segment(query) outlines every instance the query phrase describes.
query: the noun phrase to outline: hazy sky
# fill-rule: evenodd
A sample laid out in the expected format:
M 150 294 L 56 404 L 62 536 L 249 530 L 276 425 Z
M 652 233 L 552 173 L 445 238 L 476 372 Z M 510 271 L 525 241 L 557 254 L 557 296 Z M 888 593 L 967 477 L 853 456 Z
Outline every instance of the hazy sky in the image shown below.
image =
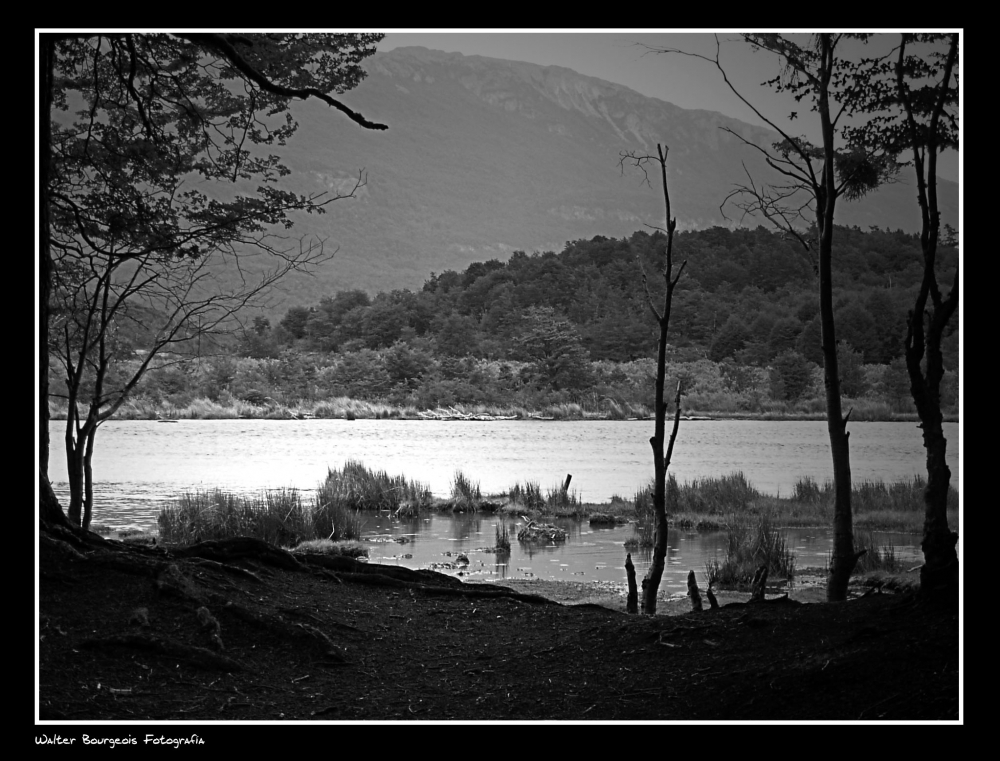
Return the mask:
M 418 45 L 438 50 L 567 67 L 580 73 L 624 85 L 642 94 L 667 101 L 683 108 L 713 110 L 751 123 L 764 125 L 762 121 L 730 91 L 716 67 L 709 62 L 683 55 L 649 53 L 648 48 L 675 48 L 714 57 L 716 46 L 712 33 L 692 32 L 657 33 L 641 30 L 617 30 L 602 32 L 408 32 L 388 32 L 377 49 L 385 51 L 401 46 Z M 755 53 L 736 39 L 738 34 L 720 32 L 721 61 L 734 85 L 765 115 L 783 129 L 818 140 L 818 119 L 804 103 L 796 104 L 789 96 L 776 94 L 761 84 L 779 72 L 778 57 L 762 52 Z M 958 182 L 958 156 L 952 152 L 950 156 L 942 156 L 938 175 Z M 896 35 L 887 35 L 871 44 L 892 47 Z M 791 123 L 787 118 L 791 111 L 798 111 L 798 119 Z

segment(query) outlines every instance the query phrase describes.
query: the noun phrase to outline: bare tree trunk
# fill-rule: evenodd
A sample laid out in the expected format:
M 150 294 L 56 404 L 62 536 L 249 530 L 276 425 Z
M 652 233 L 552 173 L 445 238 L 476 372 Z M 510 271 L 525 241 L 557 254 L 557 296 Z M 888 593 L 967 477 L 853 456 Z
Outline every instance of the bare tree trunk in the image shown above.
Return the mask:
M 664 398 L 666 330 L 661 325 L 657 359 L 657 373 L 655 389 L 655 421 L 654 436 L 649 440 L 653 450 L 654 464 L 654 486 L 653 503 L 656 522 L 654 537 L 654 545 L 651 563 L 642 582 L 642 612 L 649 615 L 655 614 L 656 606 L 656 597 L 664 569 L 668 535 L 668 526 L 665 509 L 665 487 L 664 440 L 666 407 Z
M 93 498 L 93 478 L 92 459 L 94 447 L 94 442 L 97 430 L 97 426 L 93 425 L 89 430 L 86 437 L 86 448 L 83 457 L 84 495 L 83 513 L 81 527 L 85 531 L 89 530 L 92 518 Z
M 638 613 L 638 594 L 637 590 L 635 568 L 630 553 L 627 553 L 625 565 L 627 577 L 628 589 L 627 604 L 626 609 L 628 613 L 633 614 Z
M 49 193 L 52 90 L 54 66 L 54 42 L 48 34 L 39 34 L 40 54 L 40 86 L 41 90 L 39 128 L 39 167 L 40 210 L 39 223 L 39 394 L 38 423 L 39 445 L 39 471 L 48 484 L 49 447 L 48 362 L 49 301 L 52 272 L 49 213 Z
M 703 610 L 702 602 L 695 576 L 693 569 L 688 571 L 689 573 L 687 581 L 688 595 L 690 597 L 693 611 L 698 612 Z
M 911 385 L 911 393 L 920 418 L 926 452 L 927 484 L 925 491 L 925 518 L 922 545 L 925 561 L 921 571 L 921 594 L 934 594 L 942 592 L 957 593 L 959 577 L 956 546 L 959 536 L 949 529 L 947 517 L 947 503 L 951 473 L 946 460 L 947 442 L 943 433 L 940 397 L 940 385 L 944 374 L 941 339 L 959 304 L 959 277 L 956 269 L 953 286 L 947 296 L 943 298 L 937 282 L 936 257 L 940 231 L 940 213 L 937 197 L 937 156 L 940 148 L 938 126 L 944 115 L 953 69 L 957 64 L 958 34 L 951 34 L 949 50 L 932 107 L 923 111 L 929 118 L 923 130 L 917 124 L 914 111 L 922 106 L 905 83 L 904 65 L 907 35 L 903 36 L 895 71 L 897 94 L 906 111 L 906 124 L 912 148 L 921 217 L 921 239 L 924 273 L 913 309 L 909 314 L 905 344 L 905 358 Z
M 852 483 L 847 418 L 842 415 L 841 392 L 837 353 L 832 292 L 832 252 L 834 213 L 837 196 L 835 177 L 834 127 L 831 119 L 828 87 L 833 65 L 824 65 L 821 72 L 824 79 L 819 89 L 817 102 L 823 133 L 824 157 L 823 171 L 816 195 L 816 211 L 819 234 L 819 295 L 828 429 L 834 473 L 835 496 L 833 525 L 834 529 L 834 544 L 827 585 L 827 601 L 846 601 L 848 583 L 858 558 L 854 553 L 851 497 Z M 820 52 L 824 59 L 833 58 L 830 35 L 820 35 Z
M 67 445 L 67 464 L 70 501 L 67 510 L 67 519 L 74 528 L 79 528 L 81 524 L 84 497 L 83 492 L 84 479 L 82 458 L 77 450 L 72 445 Z
M 656 435 L 650 439 L 656 461 L 654 495 L 654 508 L 656 515 L 656 529 L 653 555 L 651 564 L 642 582 L 643 595 L 642 608 L 643 612 L 649 615 L 654 615 L 656 610 L 656 597 L 664 569 L 667 550 L 668 524 L 665 507 L 665 482 L 679 425 L 681 406 L 681 385 L 678 381 L 675 402 L 675 417 L 667 451 L 663 454 L 663 435 L 665 424 L 666 405 L 662 398 L 663 391 L 662 384 L 658 381 Z
M 47 475 L 39 469 L 39 519 L 43 524 L 63 526 L 68 528 L 69 524 L 58 500 L 53 491 Z
M 642 279 L 648 304 L 657 321 L 659 329 L 657 356 L 657 374 L 655 384 L 655 417 L 654 436 L 650 439 L 654 460 L 654 487 L 653 502 L 656 519 L 654 546 L 651 564 L 642 583 L 642 612 L 649 615 L 655 614 L 658 589 L 665 566 L 668 528 L 665 506 L 666 477 L 679 424 L 681 386 L 678 382 L 676 398 L 676 414 L 667 450 L 664 454 L 666 407 L 664 396 L 666 351 L 673 292 L 687 262 L 682 262 L 675 277 L 673 273 L 673 237 L 676 227 L 676 219 L 672 218 L 666 168 L 668 148 L 657 143 L 657 157 L 626 152 L 621 153 L 622 166 L 625 160 L 630 160 L 643 169 L 646 162 L 656 160 L 660 168 L 665 207 L 666 231 L 665 264 L 662 273 L 665 285 L 662 312 L 654 305 L 644 269 Z

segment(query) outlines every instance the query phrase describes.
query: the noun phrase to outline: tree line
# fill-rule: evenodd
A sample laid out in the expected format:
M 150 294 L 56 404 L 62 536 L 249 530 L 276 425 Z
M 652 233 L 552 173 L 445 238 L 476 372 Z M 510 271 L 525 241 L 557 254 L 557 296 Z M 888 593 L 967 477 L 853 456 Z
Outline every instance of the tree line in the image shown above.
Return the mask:
M 640 263 L 654 262 L 666 243 L 663 233 L 638 231 L 627 239 L 597 238 L 568 242 L 562 251 L 527 254 L 518 250 L 506 261 L 475 262 L 461 272 L 432 273 L 420 291 L 397 290 L 370 296 L 362 290 L 342 290 L 313 304 L 291 306 L 273 326 L 267 317 L 257 317 L 244 333 L 236 351 L 249 357 L 276 358 L 285 350 L 323 354 L 349 354 L 363 349 L 382 351 L 401 343 L 424 355 L 533 362 L 550 357 L 546 372 L 554 389 L 586 387 L 585 361 L 629 362 L 651 356 L 657 327 L 642 298 Z M 677 254 L 690 262 L 685 278 L 678 284 L 671 346 L 677 360 L 706 360 L 765 368 L 779 358 L 787 365 L 791 353 L 806 363 L 823 364 L 820 323 L 815 296 L 815 274 L 805 258 L 776 231 L 714 228 L 677 234 Z M 903 357 L 907 315 L 922 279 L 920 237 L 896 231 L 839 228 L 834 259 L 834 303 L 839 339 L 861 364 L 889 365 Z M 950 324 L 943 346 L 947 371 L 958 371 L 958 320 Z M 954 240 L 944 247 L 938 267 L 947 276 L 958 266 Z

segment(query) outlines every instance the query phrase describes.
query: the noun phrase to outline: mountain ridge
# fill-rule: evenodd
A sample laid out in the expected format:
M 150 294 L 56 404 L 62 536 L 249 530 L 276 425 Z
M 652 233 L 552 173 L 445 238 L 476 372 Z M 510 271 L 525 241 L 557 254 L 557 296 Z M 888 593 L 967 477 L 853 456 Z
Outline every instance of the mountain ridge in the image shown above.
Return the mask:
M 372 293 L 397 288 L 418 289 L 433 272 L 463 268 L 475 260 L 505 259 L 515 250 L 561 250 L 567 241 L 596 236 L 624 237 L 645 226 L 663 226 L 663 201 L 656 181 L 648 188 L 634 169 L 619 166 L 622 151 L 654 152 L 657 142 L 671 147 L 668 167 L 673 211 L 681 229 L 736 225 L 719 212 L 719 204 L 735 183 L 745 179 L 743 162 L 758 181 L 766 169 L 758 154 L 719 126 L 729 127 L 748 140 L 769 144 L 777 137 L 769 131 L 706 109 L 688 110 L 617 84 L 561 67 L 439 51 L 413 46 L 377 53 L 364 62 L 369 76 L 345 99 L 368 118 L 389 124 L 387 132 L 371 133 L 334 117 L 323 105 L 307 102 L 294 107 L 300 130 L 281 152 L 299 192 L 342 191 L 363 167 L 369 180 L 354 199 L 331 203 L 328 214 L 298 219 L 294 234 L 322 238 L 339 247 L 336 258 L 311 276 L 293 276 L 276 295 L 274 309 L 315 301 L 339 290 L 362 288 Z M 920 214 L 904 171 L 901 183 L 884 187 L 860 203 L 838 203 L 837 224 L 917 230 Z M 957 184 L 941 180 L 945 222 L 957 223 Z

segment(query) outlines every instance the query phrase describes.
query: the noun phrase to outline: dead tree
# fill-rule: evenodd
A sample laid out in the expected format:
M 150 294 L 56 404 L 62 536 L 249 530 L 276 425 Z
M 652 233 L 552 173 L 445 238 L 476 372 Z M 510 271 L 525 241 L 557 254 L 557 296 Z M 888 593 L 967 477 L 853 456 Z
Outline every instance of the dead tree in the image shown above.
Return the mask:
M 681 54 L 700 58 L 717 66 L 730 90 L 783 139 L 769 147 L 761 146 L 726 127 L 722 128 L 763 156 L 767 165 L 782 177 L 776 185 L 761 185 L 747 172 L 748 181 L 731 192 L 722 203 L 732 203 L 745 216 L 762 216 L 801 244 L 810 257 L 818 276 L 828 431 L 832 455 L 835 492 L 833 552 L 827 586 L 828 601 L 846 600 L 848 580 L 861 553 L 854 552 L 851 499 L 852 483 L 847 425 L 850 412 L 843 415 L 832 297 L 832 257 L 835 205 L 840 196 L 857 199 L 890 179 L 896 168 L 894 160 L 858 149 L 838 150 L 834 142 L 839 119 L 853 107 L 854 92 L 845 85 L 850 68 L 836 56 L 836 48 L 844 35 L 816 34 L 811 45 L 801 46 L 777 34 L 748 34 L 743 37 L 750 46 L 776 54 L 783 64 L 783 74 L 767 83 L 779 92 L 788 92 L 797 102 L 808 97 L 820 121 L 822 140 L 820 146 L 789 134 L 762 113 L 733 86 L 720 62 L 718 39 L 715 58 L 676 49 L 657 50 L 653 52 Z M 795 221 L 815 224 L 815 239 L 795 227 Z
M 681 385 L 678 381 L 675 402 L 675 418 L 667 447 L 664 453 L 666 408 L 664 393 L 667 338 L 674 291 L 686 264 L 686 259 L 673 275 L 673 237 L 676 227 L 676 219 L 672 218 L 666 171 L 668 148 L 657 143 L 657 156 L 642 155 L 631 152 L 622 153 L 620 163 L 623 170 L 627 161 L 643 171 L 647 185 L 646 165 L 653 160 L 660 166 L 665 206 L 666 226 L 666 242 L 662 275 L 665 287 L 661 309 L 656 308 L 643 267 L 642 279 L 647 301 L 659 327 L 655 389 L 655 420 L 654 435 L 650 440 L 654 461 L 654 489 L 653 500 L 656 525 L 652 561 L 642 584 L 642 612 L 649 615 L 655 614 L 657 593 L 665 566 L 668 528 L 665 506 L 666 494 L 666 477 L 679 425 Z

